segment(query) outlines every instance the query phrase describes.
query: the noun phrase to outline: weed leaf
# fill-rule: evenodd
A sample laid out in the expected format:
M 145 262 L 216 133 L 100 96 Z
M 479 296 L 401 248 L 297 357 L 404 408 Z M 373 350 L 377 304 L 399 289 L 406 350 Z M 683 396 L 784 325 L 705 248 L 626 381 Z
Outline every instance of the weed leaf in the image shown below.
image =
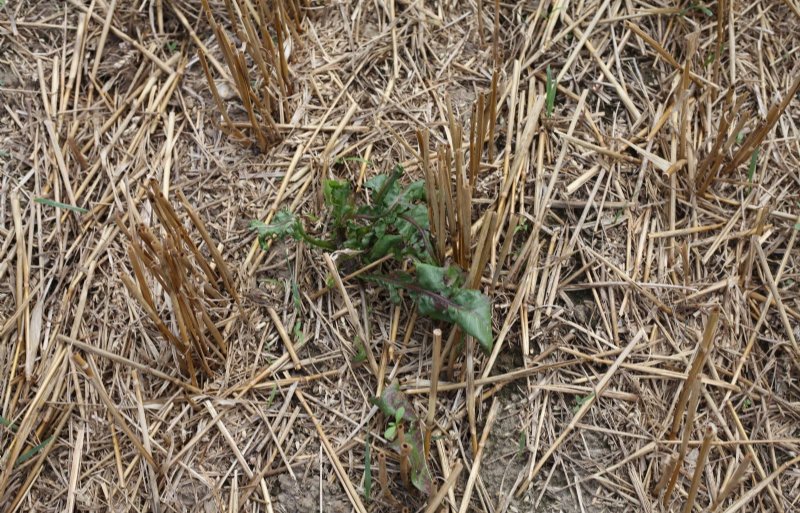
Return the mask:
M 418 309 L 421 314 L 437 319 L 452 322 L 460 326 L 465 332 L 478 340 L 483 352 L 491 353 L 493 343 L 491 321 L 491 305 L 488 298 L 478 291 L 460 288 L 463 279 L 458 268 L 451 266 L 445 268 L 419 263 L 416 267 L 418 282 L 422 290 L 418 294 Z
M 327 250 L 335 250 L 335 245 L 331 242 L 326 240 L 318 239 L 307 234 L 302 223 L 296 215 L 286 210 L 282 210 L 273 217 L 273 222 L 268 225 L 261 221 L 257 220 L 251 221 L 250 228 L 257 232 L 259 243 L 263 249 L 268 249 L 268 241 L 274 238 L 282 239 L 291 238 L 298 241 L 304 241 L 319 248 Z
M 342 180 L 326 180 L 323 185 L 323 194 L 326 205 L 331 211 L 333 217 L 334 223 L 337 227 L 342 226 L 344 221 L 354 213 L 355 209 L 351 199 L 352 191 L 349 183 Z
M 305 232 L 301 222 L 295 215 L 287 210 L 280 210 L 274 217 L 272 222 L 268 225 L 261 221 L 257 220 L 251 221 L 250 227 L 257 232 L 260 240 L 267 240 L 271 238 L 277 238 L 281 239 L 288 238 L 293 238 L 297 240 L 302 240 Z

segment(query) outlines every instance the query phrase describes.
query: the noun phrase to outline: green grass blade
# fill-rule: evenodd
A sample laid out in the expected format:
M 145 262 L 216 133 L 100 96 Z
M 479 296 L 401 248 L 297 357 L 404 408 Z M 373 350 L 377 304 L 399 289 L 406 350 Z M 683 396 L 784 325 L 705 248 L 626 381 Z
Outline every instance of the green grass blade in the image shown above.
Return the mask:
M 751 184 L 753 182 L 757 165 L 758 157 L 759 159 L 760 148 L 756 148 L 752 154 L 748 168 L 748 180 Z
M 33 200 L 37 203 L 48 206 L 56 208 L 64 209 L 75 212 L 80 214 L 84 214 L 89 212 L 89 210 L 84 208 L 51 200 L 49 199 L 37 197 Z
M 52 442 L 54 437 L 51 436 L 39 444 L 19 456 L 17 460 L 16 465 L 20 465 L 25 462 L 37 455 L 42 450 L 51 442 Z
M 0 425 L 4 426 L 13 432 L 16 432 L 17 428 L 17 426 L 10 420 L 2 416 L 0 416 Z
M 367 434 L 365 442 L 364 477 L 364 495 L 367 502 L 370 501 L 372 485 L 371 456 L 371 451 L 369 434 Z
M 554 107 L 557 89 L 557 86 L 554 79 L 552 74 L 551 67 L 548 65 L 546 69 L 546 117 L 551 118 L 554 111 Z

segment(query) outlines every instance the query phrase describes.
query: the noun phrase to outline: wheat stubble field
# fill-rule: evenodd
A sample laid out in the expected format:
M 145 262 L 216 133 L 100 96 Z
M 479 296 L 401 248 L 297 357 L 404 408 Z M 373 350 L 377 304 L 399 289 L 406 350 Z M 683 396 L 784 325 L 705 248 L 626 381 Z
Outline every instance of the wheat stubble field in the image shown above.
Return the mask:
M 240 512 L 791 512 L 800 509 L 800 70 L 800 5 L 797 0 L 726 1 L 550 0 L 515 2 L 484 0 L 115 0 L 3 1 L 0 16 L 0 511 Z

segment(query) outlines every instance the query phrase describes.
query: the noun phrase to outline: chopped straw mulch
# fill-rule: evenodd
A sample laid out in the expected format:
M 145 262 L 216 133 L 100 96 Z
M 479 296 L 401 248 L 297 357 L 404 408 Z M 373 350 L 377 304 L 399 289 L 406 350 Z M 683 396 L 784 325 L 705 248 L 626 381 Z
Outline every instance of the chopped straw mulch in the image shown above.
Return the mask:
M 29 0 L 0 2 L 0 448 L 0 511 L 489 511 L 659 511 L 790 512 L 800 509 L 800 131 L 800 6 L 796 0 L 715 3 L 615 1 L 374 0 L 370 1 Z M 394 306 L 385 290 L 359 278 L 347 257 L 280 240 L 260 250 L 248 222 L 271 219 L 282 208 L 301 213 L 311 230 L 326 226 L 322 181 L 336 176 L 356 184 L 402 163 L 404 184 L 435 172 L 434 183 L 451 193 L 459 228 L 446 245 L 493 302 L 494 349 L 490 356 L 458 342 L 450 325 L 418 316 L 409 299 Z M 433 429 L 428 463 L 434 482 L 428 496 L 403 483 L 405 461 L 383 438 L 389 420 L 368 400 L 395 381 L 408 396 L 418 417 Z M 366 341 L 367 362 L 357 363 L 358 340 Z

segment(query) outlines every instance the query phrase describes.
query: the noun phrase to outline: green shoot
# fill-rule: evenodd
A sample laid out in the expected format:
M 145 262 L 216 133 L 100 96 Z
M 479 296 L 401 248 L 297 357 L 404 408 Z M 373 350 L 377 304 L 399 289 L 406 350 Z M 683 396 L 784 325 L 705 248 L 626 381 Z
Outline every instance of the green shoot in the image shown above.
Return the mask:
M 593 398 L 594 394 L 595 393 L 591 393 L 585 396 L 576 396 L 575 400 L 575 404 L 573 408 L 573 413 L 577 413 L 578 410 L 587 402 Z
M 304 334 L 302 330 L 302 322 L 298 319 L 293 326 L 293 336 L 296 344 L 302 344 L 304 341 Z
M 554 111 L 555 101 L 557 89 L 557 85 L 553 77 L 550 65 L 548 65 L 546 69 L 546 117 L 551 118 Z
M 267 409 L 271 406 L 278 394 L 278 388 L 275 384 L 271 389 L 270 395 L 268 397 L 266 403 L 266 407 Z
M 350 162 L 351 161 L 363 164 L 370 165 L 374 164 L 370 161 L 361 157 L 355 156 L 350 157 L 341 157 L 335 160 L 335 164 L 342 164 L 346 162 Z
M 16 432 L 17 428 L 16 424 L 15 424 L 10 420 L 2 416 L 0 416 L 0 425 L 1 425 L 7 428 L 13 432 Z
M 402 423 L 405 411 L 405 407 L 401 407 L 396 410 L 394 420 L 390 421 L 389 425 L 385 431 L 384 436 L 387 440 L 392 441 L 395 439 L 398 430 Z
M 707 16 L 713 16 L 714 13 L 706 6 L 702 4 L 691 3 L 688 7 L 680 10 L 678 14 L 681 16 L 685 16 L 689 11 L 693 10 L 701 13 Z
M 38 197 L 34 199 L 34 202 L 48 206 L 67 210 L 81 214 L 84 214 L 90 212 L 87 209 L 72 205 L 67 204 L 44 198 Z
M 365 500 L 370 502 L 372 483 L 371 460 L 371 450 L 369 434 L 367 433 L 365 441 L 364 471 L 364 492 Z
M 353 363 L 358 364 L 365 362 L 367 358 L 366 350 L 362 342 L 357 342 L 356 346 L 356 353 L 352 360 Z
M 29 450 L 20 455 L 16 462 L 16 465 L 20 465 L 36 456 L 40 452 L 51 442 L 52 442 L 54 437 L 52 436 L 45 440 L 41 443 L 35 446 Z
M 757 163 L 760 151 L 760 148 L 756 148 L 752 154 L 748 168 L 748 180 L 751 184 L 753 182 L 757 166 Z

